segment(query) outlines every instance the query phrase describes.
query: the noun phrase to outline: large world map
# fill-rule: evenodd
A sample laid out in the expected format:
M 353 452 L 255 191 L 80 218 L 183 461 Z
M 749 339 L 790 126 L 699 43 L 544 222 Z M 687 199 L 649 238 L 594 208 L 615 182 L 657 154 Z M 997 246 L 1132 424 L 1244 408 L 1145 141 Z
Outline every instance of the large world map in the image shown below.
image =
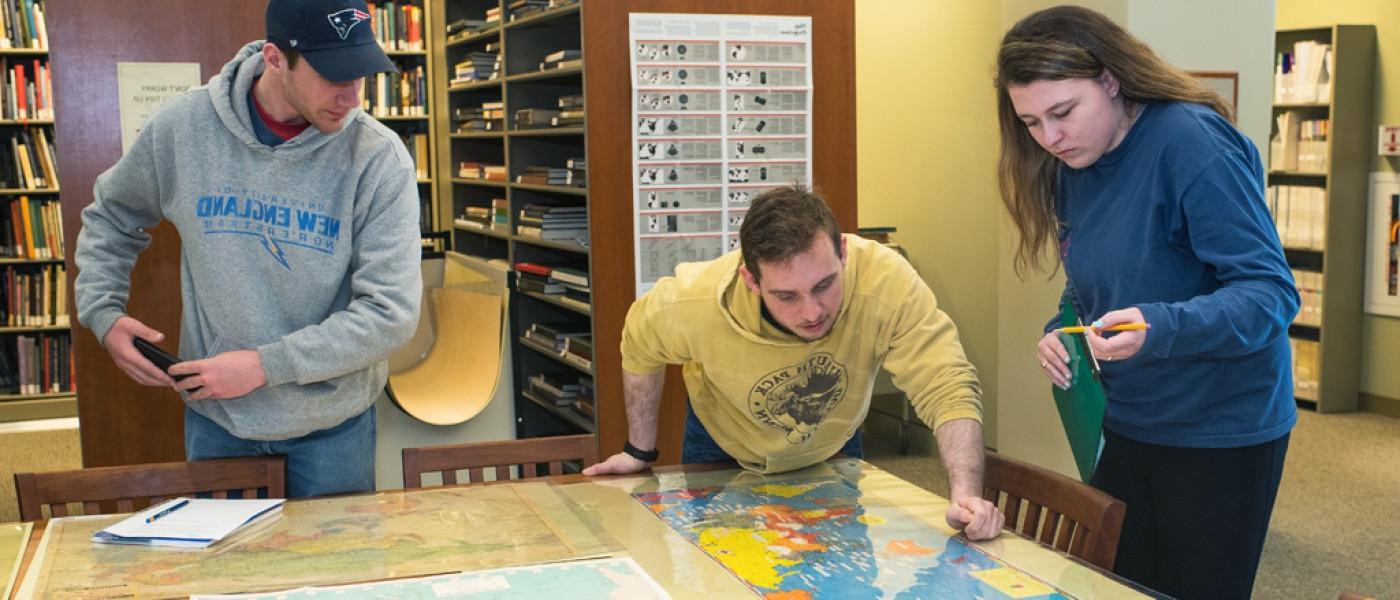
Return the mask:
M 632 494 L 672 528 L 707 553 L 764 598 L 778 600 L 891 598 L 902 599 L 955 598 L 1014 599 L 1065 599 L 1065 593 L 933 527 L 880 498 L 863 494 L 854 483 L 840 476 L 819 476 L 779 483 L 753 482 L 694 488 L 678 488 Z

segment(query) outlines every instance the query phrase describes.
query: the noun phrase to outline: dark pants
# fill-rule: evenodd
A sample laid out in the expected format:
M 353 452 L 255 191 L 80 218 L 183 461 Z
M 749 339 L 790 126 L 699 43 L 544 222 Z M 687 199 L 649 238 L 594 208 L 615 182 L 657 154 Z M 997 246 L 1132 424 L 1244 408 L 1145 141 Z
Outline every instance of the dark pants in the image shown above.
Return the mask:
M 1281 477 L 1289 436 L 1258 445 L 1236 448 L 1182 448 L 1145 444 L 1105 430 L 1105 446 L 1091 484 L 1126 503 L 1126 513 L 1114 569 L 1118 575 L 1182 600 L 1250 598 L 1257 569 Z
M 688 405 L 683 444 L 681 462 L 685 464 L 724 462 L 735 460 L 719 446 L 697 418 L 693 410 Z M 857 458 L 863 458 L 861 433 L 858 429 L 849 441 L 844 445 L 840 452 L 850 457 Z

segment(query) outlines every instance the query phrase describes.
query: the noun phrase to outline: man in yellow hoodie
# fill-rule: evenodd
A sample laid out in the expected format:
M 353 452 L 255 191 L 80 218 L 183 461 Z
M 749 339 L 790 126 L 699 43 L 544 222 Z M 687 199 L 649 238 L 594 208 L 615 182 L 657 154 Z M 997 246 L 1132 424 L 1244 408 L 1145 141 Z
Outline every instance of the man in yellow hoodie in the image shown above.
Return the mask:
M 771 191 L 754 200 L 740 230 L 741 249 L 711 261 L 683 264 L 632 305 L 625 323 L 621 350 L 629 435 L 624 451 L 584 471 L 585 475 L 640 472 L 656 459 L 656 427 L 666 364 L 682 364 L 690 401 L 682 463 L 735 460 L 745 468 L 764 473 L 794 470 L 823 461 L 839 452 L 860 457 L 859 427 L 867 414 L 875 378 L 882 364 L 936 435 L 952 491 L 946 521 L 973 539 L 990 539 L 999 534 L 1005 518 L 994 505 L 981 498 L 983 459 L 980 388 L 974 367 L 966 360 L 951 319 L 937 307 L 931 291 L 904 258 L 877 243 L 841 233 L 825 200 L 800 185 Z

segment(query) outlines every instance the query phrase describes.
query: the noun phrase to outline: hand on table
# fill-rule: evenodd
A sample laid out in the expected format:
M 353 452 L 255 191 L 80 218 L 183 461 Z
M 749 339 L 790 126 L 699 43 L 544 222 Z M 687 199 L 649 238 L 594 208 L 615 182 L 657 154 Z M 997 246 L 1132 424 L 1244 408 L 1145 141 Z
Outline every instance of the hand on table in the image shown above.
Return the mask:
M 648 468 L 650 464 L 624 453 L 616 453 L 603 462 L 598 463 L 584 469 L 581 473 L 586 476 L 607 475 L 618 475 L 636 473 Z
M 970 540 L 989 540 L 998 536 L 1004 524 L 1005 518 L 1001 511 L 988 500 L 976 496 L 952 497 L 944 519 L 951 527 L 963 531 Z

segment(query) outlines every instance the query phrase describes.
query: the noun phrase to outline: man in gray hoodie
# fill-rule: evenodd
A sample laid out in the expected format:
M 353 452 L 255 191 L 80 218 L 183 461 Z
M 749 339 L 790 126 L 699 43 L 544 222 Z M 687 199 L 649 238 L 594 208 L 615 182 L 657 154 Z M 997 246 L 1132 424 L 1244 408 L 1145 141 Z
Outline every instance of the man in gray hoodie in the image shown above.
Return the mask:
M 267 10 L 268 42 L 250 42 L 206 85 L 169 100 L 146 124 L 129 153 L 96 180 L 93 204 L 84 209 L 75 259 L 80 271 L 74 286 L 79 320 L 101 340 L 119 367 L 140 384 L 175 387 L 186 399 L 185 443 L 188 459 L 285 453 L 290 497 L 372 490 L 374 486 L 374 402 L 387 380 L 387 354 L 412 337 L 421 293 L 418 197 L 413 163 L 397 135 L 359 110 L 364 76 L 396 69 L 375 41 L 364 0 L 270 0 Z M 188 359 L 163 372 L 134 349 L 133 337 L 159 343 L 165 336 L 125 314 L 133 263 L 152 238 L 144 231 L 164 219 L 173 222 L 182 241 L 181 282 L 183 308 L 179 355 Z

